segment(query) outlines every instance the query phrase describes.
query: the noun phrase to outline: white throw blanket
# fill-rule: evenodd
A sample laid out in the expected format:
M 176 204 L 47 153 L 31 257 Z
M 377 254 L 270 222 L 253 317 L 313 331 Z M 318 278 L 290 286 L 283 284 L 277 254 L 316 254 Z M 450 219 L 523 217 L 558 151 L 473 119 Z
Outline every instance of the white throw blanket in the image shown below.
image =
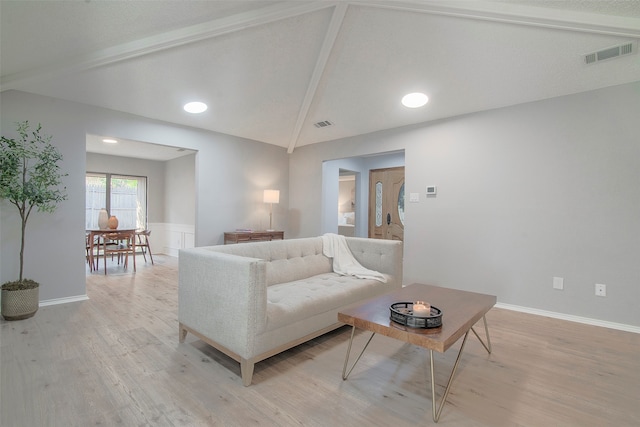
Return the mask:
M 333 271 L 341 275 L 349 275 L 364 279 L 374 279 L 386 284 L 387 280 L 382 273 L 364 268 L 353 256 L 347 245 L 346 240 L 344 236 L 331 233 L 327 233 L 322 236 L 323 242 L 323 254 L 328 257 L 333 258 Z

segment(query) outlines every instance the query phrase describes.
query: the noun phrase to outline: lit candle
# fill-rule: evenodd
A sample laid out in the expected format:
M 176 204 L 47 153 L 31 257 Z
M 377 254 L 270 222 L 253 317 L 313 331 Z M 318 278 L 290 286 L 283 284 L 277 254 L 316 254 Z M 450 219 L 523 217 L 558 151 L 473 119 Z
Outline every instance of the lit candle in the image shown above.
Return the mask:
M 425 317 L 430 316 L 431 308 L 430 304 L 422 301 L 417 301 L 413 303 L 413 314 L 414 316 Z

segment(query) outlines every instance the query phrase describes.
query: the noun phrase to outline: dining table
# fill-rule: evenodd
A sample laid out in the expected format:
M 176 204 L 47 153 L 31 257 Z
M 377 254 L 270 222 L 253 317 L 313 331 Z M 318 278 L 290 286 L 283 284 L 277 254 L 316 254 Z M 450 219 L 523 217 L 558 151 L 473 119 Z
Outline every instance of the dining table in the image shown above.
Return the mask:
M 107 228 L 109 229 L 86 229 L 86 233 L 88 241 L 90 270 L 98 269 L 94 262 L 94 249 L 96 246 L 100 247 L 100 242 L 96 243 L 96 237 L 100 238 L 104 241 L 108 236 L 114 233 L 132 233 L 132 241 L 136 242 L 135 241 L 135 236 L 136 228 L 121 228 L 113 229 Z

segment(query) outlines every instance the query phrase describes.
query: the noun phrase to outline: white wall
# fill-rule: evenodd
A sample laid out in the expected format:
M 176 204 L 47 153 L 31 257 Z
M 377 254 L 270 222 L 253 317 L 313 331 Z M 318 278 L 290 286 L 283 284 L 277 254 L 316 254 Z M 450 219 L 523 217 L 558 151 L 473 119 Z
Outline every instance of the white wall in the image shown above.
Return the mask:
M 42 213 L 34 211 L 28 221 L 25 240 L 24 276 L 40 283 L 39 294 L 41 301 L 61 298 L 80 297 L 86 295 L 85 286 L 84 220 L 85 216 L 85 130 L 74 123 L 80 116 L 68 116 L 57 108 L 58 103 L 52 99 L 29 96 L 31 103 L 16 99 L 17 92 L 2 92 L 0 99 L 0 129 L 3 136 L 15 136 L 15 122 L 29 120 L 32 125 L 43 124 L 43 133 L 54 136 L 51 142 L 60 150 L 64 160 L 61 171 L 70 174 L 64 180 L 69 200 L 61 202 L 54 213 Z M 16 208 L 5 201 L 0 201 L 0 283 L 19 279 L 20 219 Z
M 178 126 L 104 109 L 16 91 L 5 91 L 0 98 L 1 128 L 3 135 L 9 135 L 14 122 L 27 119 L 35 123 L 42 123 L 44 131 L 54 137 L 52 141 L 64 155 L 64 170 L 70 174 L 65 181 L 70 198 L 52 215 L 35 215 L 30 221 L 27 239 L 26 276 L 41 282 L 40 300 L 71 297 L 85 294 L 84 237 L 84 204 L 86 160 L 85 141 L 88 133 L 145 141 L 197 150 L 195 183 L 197 199 L 195 218 L 196 242 L 198 246 L 222 243 L 224 231 L 242 227 L 264 227 L 268 222 L 268 209 L 262 201 L 262 190 L 266 188 L 280 188 L 280 204 L 274 206 L 274 218 L 278 227 L 285 227 L 288 202 L 288 160 L 286 149 L 226 135 Z M 19 234 L 16 227 L 17 215 L 4 201 L 0 206 L 0 281 L 15 280 L 18 270 Z
M 180 249 L 189 248 L 195 246 L 195 214 L 196 198 L 195 175 L 196 154 L 192 154 L 165 162 L 165 188 L 164 211 L 165 222 L 160 224 L 151 224 L 153 241 L 162 253 L 177 257 Z
M 191 154 L 165 162 L 164 192 L 165 196 L 164 201 L 164 221 L 168 223 L 194 225 L 195 223 L 195 206 L 196 200 L 195 173 L 196 154 Z
M 495 294 L 499 302 L 631 325 L 640 326 L 640 144 L 637 124 L 640 113 L 640 82 L 600 90 L 352 138 L 297 148 L 290 157 L 290 209 L 298 213 L 298 236 L 311 236 L 322 232 L 322 199 L 314 189 L 320 187 L 324 160 L 405 149 L 405 194 L 420 193 L 420 203 L 405 203 L 405 242 L 404 273 L 405 283 L 420 282 Z M 608 297 L 596 297 L 593 290 L 596 283 L 608 284 Z M 553 276 L 564 277 L 564 291 L 552 290 Z M 438 197 L 426 199 L 426 185 L 438 185 Z

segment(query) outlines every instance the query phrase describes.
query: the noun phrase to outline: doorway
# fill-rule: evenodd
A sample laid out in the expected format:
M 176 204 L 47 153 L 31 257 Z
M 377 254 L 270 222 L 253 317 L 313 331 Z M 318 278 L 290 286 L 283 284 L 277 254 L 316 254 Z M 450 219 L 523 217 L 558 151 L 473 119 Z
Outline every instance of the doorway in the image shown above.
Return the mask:
M 404 167 L 390 168 L 371 170 L 369 182 L 369 237 L 372 238 L 392 240 L 404 240 Z
M 194 246 L 195 234 L 196 199 L 196 166 L 198 152 L 195 150 L 118 137 L 116 145 L 102 142 L 107 137 L 94 134 L 86 134 L 86 171 L 99 172 L 104 175 L 135 177 L 146 177 L 145 194 L 140 196 L 141 200 L 146 206 L 146 221 L 139 223 L 132 216 L 132 227 L 152 230 L 152 243 L 155 253 L 162 253 L 172 256 L 177 256 L 180 249 Z M 87 221 L 97 221 L 96 211 Z M 119 219 L 124 219 L 125 213 L 116 213 Z M 106 199 L 97 208 L 107 207 Z M 87 224 L 86 228 L 97 228 Z M 111 206 L 110 215 L 115 206 Z
M 321 222 L 320 233 L 340 233 L 340 228 L 343 222 L 348 222 L 352 220 L 341 215 L 340 178 L 345 175 L 355 175 L 355 197 L 353 201 L 354 217 L 352 230 L 355 237 L 367 238 L 369 234 L 369 185 L 370 171 L 375 170 L 401 167 L 405 166 L 404 150 L 395 151 L 357 156 L 332 160 L 325 160 L 322 164 L 322 191 Z M 346 199 L 351 203 L 350 197 Z

